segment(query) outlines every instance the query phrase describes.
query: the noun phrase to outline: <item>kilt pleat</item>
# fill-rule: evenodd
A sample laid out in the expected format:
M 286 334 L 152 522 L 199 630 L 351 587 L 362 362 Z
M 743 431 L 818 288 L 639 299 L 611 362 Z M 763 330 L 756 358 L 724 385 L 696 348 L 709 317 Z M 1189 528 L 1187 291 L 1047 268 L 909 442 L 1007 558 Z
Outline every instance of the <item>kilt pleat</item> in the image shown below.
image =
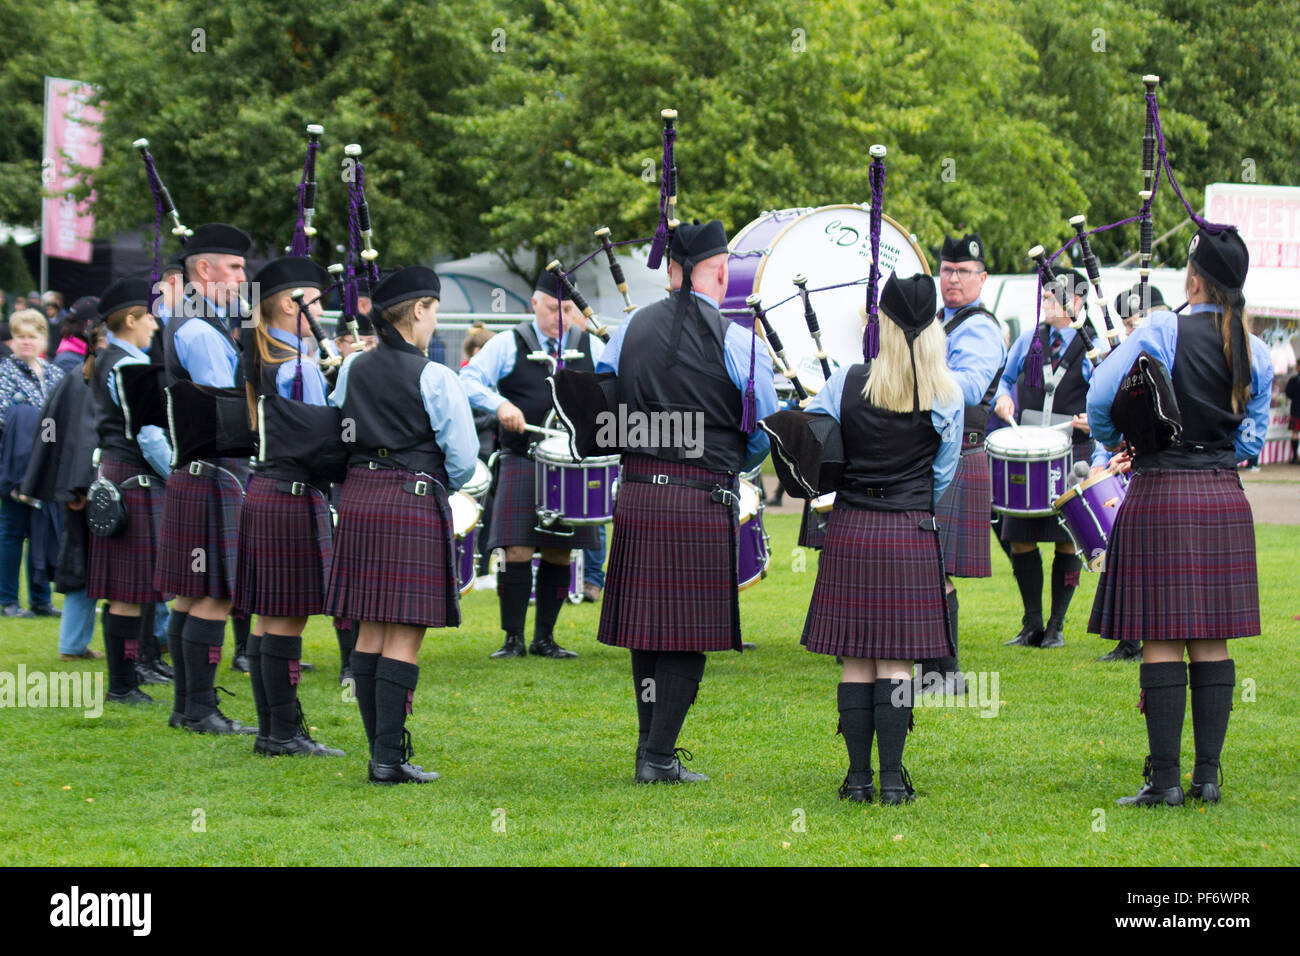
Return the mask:
M 121 490 L 127 517 L 126 527 L 120 534 L 107 538 L 89 534 L 89 554 L 86 584 L 87 596 L 94 600 L 104 599 L 142 605 L 155 603 L 163 598 L 154 586 L 155 563 L 164 506 L 164 482 L 150 469 L 106 457 L 101 463 L 100 474 L 120 487 L 122 483 L 139 474 L 146 474 L 151 480 L 150 488 L 132 487 Z
M 812 510 L 810 501 L 804 501 L 797 544 L 801 547 L 816 549 L 824 548 L 826 521 L 826 516 Z
M 1088 627 L 1089 631 L 1110 640 L 1168 640 L 1229 639 L 1260 634 L 1257 561 L 1252 512 L 1235 470 L 1161 470 L 1134 474 L 1111 533 Z
M 186 597 L 209 597 L 228 600 L 233 597 L 239 518 L 243 489 L 239 476 L 243 471 L 242 463 L 227 458 L 210 462 L 223 470 L 215 476 L 196 476 L 179 467 L 168 476 L 153 585 L 159 592 Z
M 937 534 L 918 526 L 931 515 L 923 511 L 889 512 L 844 507 L 837 502 L 828 519 L 826 538 L 801 643 L 815 653 L 877 659 L 914 660 L 947 656 L 950 650 L 942 557 Z
M 598 547 L 598 535 L 595 526 L 575 526 L 573 535 L 563 536 L 535 530 L 538 518 L 535 499 L 536 465 L 533 460 L 523 456 L 502 452 L 498 460 L 499 472 L 493 491 L 494 499 L 487 546 L 488 550 L 513 546 L 532 546 L 536 548 L 550 548 L 585 549 Z
M 338 529 L 323 613 L 338 618 L 426 627 L 458 627 L 461 621 L 451 512 L 445 488 L 435 480 L 400 471 L 351 468 L 340 496 Z M 429 480 L 430 493 L 421 497 L 402 490 L 402 484 L 417 480 Z
M 657 485 L 619 481 L 598 636 L 604 644 L 640 650 L 667 651 L 717 651 L 741 648 L 737 586 L 737 510 L 712 501 L 709 491 L 677 485 Z M 702 481 L 727 481 L 714 474 L 683 463 L 663 461 L 642 455 L 625 455 L 621 464 L 624 474 L 663 474 Z
M 935 516 L 939 526 L 939 537 L 946 573 L 955 577 L 983 578 L 992 576 L 990 523 L 992 494 L 990 468 L 987 455 L 981 450 L 961 455 L 953 480 L 935 508 Z
M 297 496 L 276 489 L 276 480 L 255 474 L 251 477 L 240 515 L 236 577 L 233 603 L 235 608 L 246 613 L 282 617 L 310 616 L 322 613 L 333 550 L 332 531 L 328 500 L 320 490 L 309 487 L 305 495 Z

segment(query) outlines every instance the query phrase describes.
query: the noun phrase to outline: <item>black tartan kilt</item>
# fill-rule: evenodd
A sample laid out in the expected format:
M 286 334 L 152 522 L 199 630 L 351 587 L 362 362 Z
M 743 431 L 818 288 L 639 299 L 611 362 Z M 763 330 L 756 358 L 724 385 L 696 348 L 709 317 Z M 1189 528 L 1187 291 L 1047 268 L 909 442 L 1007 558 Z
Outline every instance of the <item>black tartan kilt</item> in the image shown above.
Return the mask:
M 531 546 L 537 549 L 546 548 L 585 549 L 597 547 L 599 540 L 596 526 L 575 526 L 573 535 L 563 536 L 535 530 L 538 519 L 535 500 L 536 464 L 532 459 L 502 451 L 499 461 L 499 474 L 493 491 L 494 501 L 487 546 L 488 550 L 514 546 Z
M 304 617 L 322 613 L 333 549 L 332 532 L 328 501 L 322 492 L 308 485 L 303 496 L 276 490 L 277 480 L 254 474 L 250 480 L 240 516 L 236 579 L 233 606 L 241 612 L 278 617 Z
M 816 549 L 824 548 L 827 516 L 816 512 L 812 509 L 810 501 L 804 501 L 797 544 L 801 547 Z
M 243 495 L 242 477 L 247 469 L 244 460 L 218 459 L 211 463 L 223 470 L 213 476 L 194 476 L 184 467 L 174 469 L 167 481 L 154 581 L 157 592 L 185 597 L 208 597 L 227 600 L 232 598 L 237 554 L 238 517 Z
M 121 488 L 122 483 L 139 474 L 147 475 L 152 483 L 148 489 L 135 486 L 121 490 L 127 517 L 126 529 L 111 538 L 89 534 L 89 557 L 85 589 L 88 597 L 141 605 L 152 604 L 163 598 L 153 585 L 159 533 L 164 506 L 164 481 L 147 466 L 134 465 L 106 457 L 100 465 L 100 475 Z
M 990 519 L 992 495 L 989 461 L 982 449 L 961 456 L 955 475 L 935 509 L 946 573 L 955 577 L 979 578 L 992 576 Z

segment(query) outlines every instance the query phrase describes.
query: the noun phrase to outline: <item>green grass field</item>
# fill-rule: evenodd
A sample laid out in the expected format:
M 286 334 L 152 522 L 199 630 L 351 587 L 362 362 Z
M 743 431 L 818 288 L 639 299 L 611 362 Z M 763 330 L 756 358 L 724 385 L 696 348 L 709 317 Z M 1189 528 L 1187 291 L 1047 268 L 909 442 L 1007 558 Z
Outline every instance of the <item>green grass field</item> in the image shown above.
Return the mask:
M 995 547 L 995 578 L 960 586 L 963 668 L 998 674 L 997 717 L 969 708 L 919 708 L 904 758 L 921 796 L 910 807 L 852 806 L 835 798 L 847 762 L 835 715 L 836 665 L 797 644 L 817 567 L 811 551 L 801 572 L 793 555 L 798 516 L 769 517 L 774 553 L 771 575 L 740 598 L 746 636 L 760 644 L 756 653 L 713 655 L 681 741 L 712 781 L 689 788 L 632 784 L 636 724 L 627 654 L 595 643 L 598 606 L 565 607 L 556 639 L 582 654 L 577 661 L 489 661 L 499 639 L 495 594 L 473 592 L 465 602 L 466 627 L 426 638 L 412 719 L 418 762 L 444 775 L 432 785 L 379 788 L 365 783 L 365 743 L 358 712 L 336 683 L 337 652 L 327 619 L 314 619 L 307 633 L 308 658 L 321 666 L 300 689 L 316 737 L 350 752 L 344 759 L 256 758 L 249 738 L 200 737 L 165 727 L 169 703 L 147 708 L 108 707 L 98 720 L 76 711 L 19 709 L 0 712 L 0 863 L 29 865 L 826 864 L 1294 865 L 1300 862 L 1300 775 L 1295 758 L 1300 712 L 1288 687 L 1297 684 L 1294 560 L 1300 532 L 1290 527 L 1258 526 L 1264 636 L 1233 643 L 1239 683 L 1224 759 L 1225 801 L 1216 807 L 1146 810 L 1115 807 L 1115 799 L 1137 789 L 1146 745 L 1134 664 L 1093 664 L 1110 645 L 1083 633 L 1096 579 L 1087 573 L 1070 612 L 1063 651 L 1003 648 L 1019 626 L 1019 605 L 1007 562 Z M 0 671 L 99 669 L 103 663 L 61 664 L 53 621 L 5 621 L 0 626 Z M 223 705 L 229 715 L 251 721 L 254 711 L 245 676 L 227 671 L 230 645 L 218 681 L 241 695 Z M 1193 737 L 1188 712 L 1182 767 L 1190 775 Z M 169 701 L 170 687 L 148 688 Z

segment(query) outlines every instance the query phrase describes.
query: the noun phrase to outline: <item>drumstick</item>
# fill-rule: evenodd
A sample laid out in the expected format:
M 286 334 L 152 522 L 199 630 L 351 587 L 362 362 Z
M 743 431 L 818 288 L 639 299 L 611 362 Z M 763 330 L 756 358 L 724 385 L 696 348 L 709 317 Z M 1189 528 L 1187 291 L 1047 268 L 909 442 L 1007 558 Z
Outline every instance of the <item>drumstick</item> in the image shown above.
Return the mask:
M 555 430 L 529 424 L 524 424 L 525 431 L 543 435 L 550 437 L 567 437 L 567 432 Z

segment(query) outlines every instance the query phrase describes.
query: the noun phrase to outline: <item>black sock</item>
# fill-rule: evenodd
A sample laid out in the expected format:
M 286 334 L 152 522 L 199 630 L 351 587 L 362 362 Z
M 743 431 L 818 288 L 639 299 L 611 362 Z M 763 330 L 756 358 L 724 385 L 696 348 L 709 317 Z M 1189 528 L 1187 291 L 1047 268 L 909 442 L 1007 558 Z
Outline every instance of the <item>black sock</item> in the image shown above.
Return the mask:
M 1159 789 L 1168 789 L 1180 784 L 1180 750 L 1187 698 L 1187 669 L 1183 661 L 1160 663 L 1141 663 L 1140 668 L 1140 685 L 1142 689 L 1149 744 L 1150 784 Z
M 1051 607 L 1050 621 L 1059 629 L 1063 629 L 1065 618 L 1074 593 L 1079 584 L 1079 579 L 1082 562 L 1078 554 L 1057 552 L 1054 557 L 1052 566 Z
M 369 746 L 373 749 L 376 721 L 376 689 L 375 676 L 379 654 L 358 651 L 354 649 L 351 655 L 351 666 L 357 703 L 360 711 L 364 729 Z
M 296 737 L 299 732 L 299 712 L 297 690 L 300 672 L 299 665 L 302 654 L 302 640 L 300 636 L 267 634 L 263 636 L 261 644 L 263 683 L 270 723 L 269 736 L 283 742 Z
M 706 656 L 700 652 L 659 652 L 655 673 L 655 705 L 645 752 L 647 759 L 659 764 L 666 764 L 673 760 L 677 740 L 686 716 L 696 697 L 706 662 Z
M 172 610 L 167 623 L 167 633 L 171 667 L 173 672 L 173 683 L 174 693 L 173 712 L 184 715 L 187 708 L 187 686 L 185 660 L 183 646 L 183 631 L 188 618 L 188 612 Z
M 638 719 L 638 748 L 644 746 L 648 740 L 654 712 L 656 689 L 654 682 L 658 652 L 631 649 L 631 662 Z
M 334 627 L 340 654 L 340 672 L 350 669 L 350 657 L 355 645 L 356 638 L 359 622 L 343 618 L 334 618 Z
M 248 660 L 251 689 L 258 721 L 258 737 L 266 738 L 270 733 L 270 716 L 264 684 L 264 676 L 262 652 L 263 637 L 254 633 L 250 635 L 246 650 Z
M 246 654 L 247 643 L 251 630 L 251 615 L 232 611 L 230 617 L 230 621 L 235 641 L 235 656 L 242 656 Z
M 1235 665 L 1232 658 L 1220 661 L 1192 662 L 1188 668 L 1191 693 L 1191 705 L 1196 756 L 1192 783 L 1217 783 L 1221 753 L 1226 735 L 1235 684 Z
M 118 694 L 125 694 L 138 687 L 138 680 L 135 668 L 135 661 L 127 657 L 126 645 L 128 641 L 138 641 L 141 618 L 106 613 L 103 620 L 103 636 L 106 649 L 106 661 L 109 679 L 109 693 Z
M 374 741 L 374 763 L 388 765 L 399 764 L 408 761 L 408 750 L 405 744 L 405 724 L 418 680 L 419 670 L 418 665 L 380 656 L 375 673 L 376 731 Z
M 531 560 L 522 562 L 506 562 L 504 570 L 498 574 L 498 590 L 500 605 L 501 628 L 508 633 L 522 634 L 524 630 L 528 605 L 532 587 Z
M 225 620 L 213 621 L 191 616 L 187 619 L 183 635 L 187 689 L 187 705 L 186 716 L 192 720 L 200 719 L 217 710 L 215 680 L 225 636 Z
M 911 679 L 877 679 L 874 685 L 874 721 L 880 771 L 883 779 L 885 774 L 901 774 L 903 752 L 913 710 Z
M 1033 550 L 1020 554 L 1012 554 L 1011 559 L 1014 574 L 1021 596 L 1024 609 L 1022 625 L 1042 629 L 1042 596 L 1043 576 L 1041 556 L 1036 546 Z
M 544 560 L 540 562 L 536 582 L 536 605 L 534 625 L 534 640 L 544 639 L 552 636 L 552 632 L 568 593 L 570 577 L 570 569 L 568 565 L 555 564 Z
M 871 773 L 870 756 L 875 727 L 874 712 L 874 693 L 875 683 L 853 683 L 841 682 L 837 688 L 837 700 L 840 730 L 844 738 L 849 758 L 849 772 L 854 773 L 865 773 L 869 780 Z
M 139 654 L 138 663 L 151 669 L 160 658 L 161 654 L 159 642 L 155 635 L 155 606 L 152 602 L 141 606 L 139 634 Z

